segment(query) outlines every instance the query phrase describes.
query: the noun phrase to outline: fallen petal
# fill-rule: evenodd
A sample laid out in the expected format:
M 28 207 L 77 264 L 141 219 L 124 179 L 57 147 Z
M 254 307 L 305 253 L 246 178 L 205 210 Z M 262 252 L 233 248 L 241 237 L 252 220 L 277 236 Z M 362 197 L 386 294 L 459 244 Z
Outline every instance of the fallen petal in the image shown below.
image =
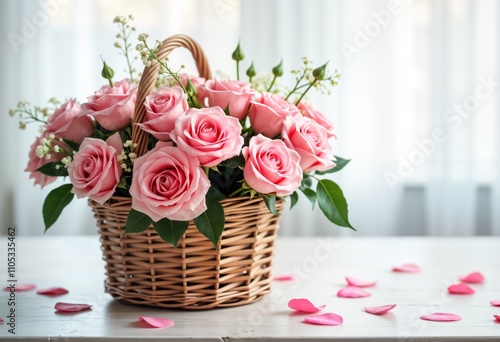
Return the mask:
M 423 320 L 426 320 L 440 322 L 444 322 L 457 321 L 461 320 L 461 317 L 455 314 L 449 313 L 441 313 L 437 312 L 439 313 L 434 313 L 427 315 L 426 315 L 419 317 Z
M 0 323 L 3 323 L 4 321 L 4 319 L 2 318 L 0 318 Z
M 290 274 L 277 274 L 273 276 L 273 280 L 278 281 L 293 281 L 297 278 L 294 275 Z
M 86 304 L 81 304 L 69 303 L 59 302 L 55 304 L 55 308 L 57 311 L 64 312 L 77 312 L 86 310 L 90 309 L 92 305 Z
M 343 322 L 343 318 L 339 315 L 332 313 L 324 313 L 322 314 L 310 316 L 304 318 L 304 322 L 321 325 L 337 326 L 342 324 Z
M 144 316 L 140 316 L 138 319 L 147 323 L 153 327 L 158 328 L 166 328 L 171 327 L 175 325 L 175 322 L 172 320 L 163 318 Z
M 16 292 L 29 291 L 34 290 L 36 287 L 36 285 L 32 284 L 14 284 L 14 286 L 12 287 L 4 287 L 3 290 L 6 291 L 10 291 L 14 289 L 15 289 Z
M 464 276 L 460 276 L 459 279 L 460 281 L 468 283 L 482 283 L 485 279 L 483 275 L 479 272 L 474 272 Z
M 393 267 L 393 272 L 410 273 L 416 273 L 421 272 L 421 268 L 418 265 L 414 264 L 404 264 L 402 265 Z
M 494 300 L 490 301 L 490 303 L 494 306 L 500 306 L 500 300 Z
M 393 304 L 389 305 L 378 306 L 368 307 L 364 307 L 365 311 L 368 313 L 376 315 L 380 315 L 385 313 L 391 310 L 396 307 L 396 304 Z
M 42 289 L 37 291 L 37 294 L 44 295 L 61 295 L 69 293 L 69 291 L 61 287 L 52 287 L 50 288 Z
M 450 285 L 448 288 L 448 292 L 451 294 L 460 294 L 465 295 L 474 294 L 475 292 L 471 287 L 466 284 L 460 283 L 461 284 Z
M 499 322 L 500 322 L 500 315 L 492 315 L 494 316 L 496 321 Z
M 359 298 L 371 296 L 371 293 L 361 288 L 354 286 L 348 286 L 342 289 L 341 289 L 337 292 L 337 296 L 339 297 L 346 298 Z
M 345 277 L 346 280 L 348 285 L 350 286 L 361 287 L 369 287 L 373 286 L 378 282 L 376 281 L 367 281 L 363 280 L 353 277 Z
M 291 299 L 288 303 L 288 306 L 290 309 L 302 312 L 313 313 L 318 312 L 322 310 L 326 307 L 326 305 L 322 305 L 317 307 L 312 304 L 308 299 L 302 298 L 293 298 L 295 299 Z

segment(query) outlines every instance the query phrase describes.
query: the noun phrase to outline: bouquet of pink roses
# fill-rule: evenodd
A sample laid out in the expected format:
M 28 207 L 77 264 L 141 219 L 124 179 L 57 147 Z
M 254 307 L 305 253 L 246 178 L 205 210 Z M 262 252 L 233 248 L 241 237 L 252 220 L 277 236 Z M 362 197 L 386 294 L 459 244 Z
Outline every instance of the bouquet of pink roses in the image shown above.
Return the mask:
M 224 228 L 224 212 L 219 201 L 225 198 L 262 196 L 270 212 L 276 213 L 276 201 L 288 198 L 292 208 L 302 192 L 313 206 L 317 203 L 327 218 L 336 225 L 352 228 L 348 218 L 347 204 L 339 185 L 323 176 L 342 169 L 349 161 L 333 155 L 329 139 L 335 138 L 333 124 L 306 99 L 305 95 L 312 87 L 323 91 L 337 83 L 339 74 L 329 74 L 326 64 L 312 69 L 310 60 L 304 59 L 302 68 L 293 72 L 296 82 L 292 89 L 280 92 L 277 81 L 283 74 L 281 63 L 273 69 L 269 78 L 257 77 L 253 64 L 245 71 L 249 81 L 240 80 L 239 69 L 244 56 L 239 44 L 232 56 L 236 63 L 236 79 L 207 79 L 172 70 L 167 60 L 158 58 L 159 40 L 152 47 L 148 45 L 146 33 L 139 35 L 136 49 L 146 67 L 159 67 L 161 76 L 154 91 L 143 103 L 137 103 L 136 71 L 132 66 L 130 35 L 136 30 L 128 24 L 132 17 L 116 17 L 115 21 L 120 29 L 115 45 L 126 57 L 129 76 L 119 81 L 113 81 L 114 71 L 103 61 L 102 75 L 108 82 L 81 104 L 74 98 L 61 104 L 55 100 L 50 101 L 54 108 L 31 107 L 27 102 L 20 102 L 10 115 L 20 114 L 22 128 L 29 121 L 42 122 L 42 133 L 32 145 L 26 170 L 39 186 L 44 187 L 59 177 L 68 177 L 70 182 L 51 191 L 43 204 L 45 230 L 51 226 L 74 197 L 87 198 L 102 204 L 115 196 L 132 197 L 132 206 L 125 228 L 125 232 L 140 232 L 153 225 L 164 240 L 175 245 L 192 219 L 200 231 L 216 244 Z M 135 124 L 148 134 L 148 148 L 145 154 L 138 153 L 131 134 Z M 144 106 L 147 118 L 141 124 L 132 121 L 137 106 Z M 166 236 L 159 231 L 167 225 L 178 231 L 174 236 Z

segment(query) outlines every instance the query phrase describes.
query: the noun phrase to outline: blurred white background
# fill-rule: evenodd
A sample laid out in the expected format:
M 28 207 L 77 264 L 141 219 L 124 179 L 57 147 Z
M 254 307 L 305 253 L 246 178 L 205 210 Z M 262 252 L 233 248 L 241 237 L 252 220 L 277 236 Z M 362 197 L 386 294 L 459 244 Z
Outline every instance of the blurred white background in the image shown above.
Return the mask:
M 338 140 L 334 142 L 335 154 L 353 161 L 333 178 L 343 189 L 349 203 L 351 223 L 359 230 L 354 232 L 329 224 L 318 211 L 311 211 L 309 203 L 303 196 L 298 206 L 283 216 L 280 235 L 500 235 L 500 118 L 499 83 L 500 2 L 492 0 L 403 0 L 397 1 L 347 0 L 1 0 L 0 5 L 0 66 L 2 87 L 0 93 L 0 138 L 2 149 L 0 187 L 0 232 L 15 224 L 19 234 L 43 235 L 42 204 L 47 193 L 61 183 L 52 184 L 43 189 L 35 187 L 25 171 L 29 147 L 38 134 L 36 126 L 20 132 L 17 119 L 8 117 L 8 111 L 22 99 L 43 107 L 50 97 L 75 98 L 82 102 L 104 83 L 100 75 L 102 56 L 119 73 L 125 61 L 113 45 L 117 31 L 112 21 L 116 15 L 134 15 L 137 33 L 147 32 L 152 39 L 162 39 L 177 33 L 185 33 L 196 39 L 204 49 L 213 70 L 234 76 L 234 64 L 230 57 L 239 40 L 245 52 L 244 69 L 253 61 L 258 72 L 268 71 L 283 58 L 285 71 L 299 67 L 301 57 L 307 56 L 319 66 L 327 61 L 342 74 L 342 80 L 331 96 L 310 95 L 317 107 L 335 122 Z M 74 200 L 47 234 L 96 234 L 97 229 L 86 200 Z M 192 68 L 188 55 L 178 54 L 177 59 Z

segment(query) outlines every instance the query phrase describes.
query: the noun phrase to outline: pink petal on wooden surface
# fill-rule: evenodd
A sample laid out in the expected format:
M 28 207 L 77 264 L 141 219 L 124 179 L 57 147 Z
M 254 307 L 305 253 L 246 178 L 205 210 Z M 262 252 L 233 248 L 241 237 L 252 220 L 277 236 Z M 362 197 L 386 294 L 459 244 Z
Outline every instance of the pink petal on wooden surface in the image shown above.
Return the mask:
M 16 292 L 29 291 L 34 290 L 36 287 L 36 285 L 32 284 L 18 284 L 12 283 L 16 286 L 13 287 L 9 286 L 3 288 L 4 291 L 10 291 L 14 289 L 15 289 Z
M 138 319 L 147 323 L 153 327 L 158 328 L 166 328 L 171 327 L 175 325 L 175 322 L 172 320 L 164 318 L 145 316 L 140 316 Z
M 368 313 L 376 315 L 381 315 L 386 313 L 396 307 L 396 304 L 389 304 L 391 305 L 376 306 L 368 307 L 364 307 L 365 311 Z
M 500 315 L 493 315 L 495 319 L 495 321 L 500 322 Z
M 293 281 L 297 278 L 292 274 L 275 274 L 277 275 L 273 275 L 273 280 L 278 281 Z
M 302 298 L 293 298 L 295 299 L 291 299 L 288 303 L 288 307 L 293 310 L 300 311 L 300 312 L 313 313 L 318 312 L 322 310 L 326 307 L 326 305 L 322 305 L 317 307 L 311 303 L 308 299 Z
M 57 311 L 64 312 L 77 312 L 86 310 L 90 309 L 92 305 L 87 304 L 71 303 L 70 303 L 59 302 L 55 304 L 55 308 Z
M 373 286 L 378 282 L 376 281 L 368 281 L 353 277 L 345 277 L 345 281 L 346 280 L 348 285 L 350 286 L 363 287 L 369 287 Z
M 371 296 L 371 293 L 361 288 L 354 286 L 348 286 L 346 287 L 341 289 L 337 292 L 337 296 L 343 298 L 361 298 Z
M 475 292 L 471 287 L 466 284 L 462 283 L 458 284 L 450 285 L 448 288 L 448 292 L 451 294 L 456 294 L 465 295 L 474 294 Z
M 416 273 L 421 272 L 421 268 L 418 265 L 414 264 L 409 263 L 405 264 L 401 264 L 403 265 L 393 267 L 392 270 L 393 272 L 408 273 Z
M 423 320 L 426 320 L 440 322 L 445 322 L 458 321 L 462 318 L 458 315 L 450 313 L 444 313 L 436 312 L 438 313 L 434 313 L 426 315 L 419 317 Z
M 42 289 L 37 291 L 37 294 L 44 295 L 61 295 L 69 293 L 69 291 L 61 287 L 49 287 L 51 288 Z
M 500 300 L 491 300 L 490 303 L 491 305 L 496 306 L 500 306 Z
M 460 281 L 468 283 L 482 283 L 485 279 L 483 275 L 479 272 L 473 272 L 469 274 L 464 276 L 460 276 L 459 279 Z
M 322 314 L 310 316 L 304 318 L 304 322 L 306 322 L 312 324 L 322 325 L 335 326 L 341 325 L 343 322 L 343 318 L 339 315 L 332 313 L 324 313 Z

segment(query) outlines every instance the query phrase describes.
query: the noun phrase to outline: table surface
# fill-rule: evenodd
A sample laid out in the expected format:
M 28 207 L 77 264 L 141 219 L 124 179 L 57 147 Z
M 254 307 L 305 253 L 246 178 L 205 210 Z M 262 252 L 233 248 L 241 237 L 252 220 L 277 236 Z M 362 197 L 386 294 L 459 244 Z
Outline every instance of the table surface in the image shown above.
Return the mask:
M 199 341 L 257 341 L 305 339 L 309 341 L 342 340 L 356 341 L 377 340 L 412 341 L 461 341 L 500 340 L 500 323 L 495 322 L 493 314 L 500 315 L 500 307 L 495 307 L 488 302 L 500 298 L 500 237 L 471 237 L 441 238 L 407 237 L 381 238 L 354 237 L 278 238 L 276 246 L 274 274 L 290 273 L 296 277 L 294 281 L 283 282 L 273 281 L 273 292 L 257 303 L 238 307 L 200 311 L 172 310 L 125 304 L 116 301 L 103 291 L 104 265 L 97 236 L 53 237 L 16 237 L 16 277 L 17 285 L 31 283 L 40 288 L 60 286 L 69 290 L 68 294 L 55 297 L 37 295 L 36 291 L 16 292 L 15 336 L 9 332 L 9 292 L 0 291 L 0 317 L 6 321 L 0 325 L 0 340 L 47 341 L 159 341 L 164 339 Z M 341 315 L 345 322 L 340 326 L 322 326 L 303 323 L 304 315 L 292 312 L 286 303 L 292 298 L 307 298 L 317 305 L 326 304 L 324 311 Z M 337 297 L 337 291 L 346 285 L 345 275 L 379 282 L 367 290 L 372 293 L 371 297 L 351 299 Z M 448 285 L 458 282 L 458 276 L 474 271 L 481 271 L 487 280 L 481 284 L 471 285 L 477 292 L 472 295 L 452 295 L 447 292 Z M 60 314 L 55 311 L 54 305 L 57 301 L 92 304 L 91 310 L 73 314 Z M 168 318 L 175 321 L 175 326 L 168 328 L 144 328 L 138 321 L 138 316 L 151 316 Z M 433 322 L 421 320 L 419 316 L 433 312 L 451 312 L 461 316 L 463 320 L 456 322 Z M 7 237 L 0 237 L 0 281 L 8 286 Z M 397 304 L 396 308 L 385 315 L 377 316 L 364 312 L 363 306 Z M 405 263 L 417 263 L 423 270 L 419 273 L 392 273 L 392 267 Z

